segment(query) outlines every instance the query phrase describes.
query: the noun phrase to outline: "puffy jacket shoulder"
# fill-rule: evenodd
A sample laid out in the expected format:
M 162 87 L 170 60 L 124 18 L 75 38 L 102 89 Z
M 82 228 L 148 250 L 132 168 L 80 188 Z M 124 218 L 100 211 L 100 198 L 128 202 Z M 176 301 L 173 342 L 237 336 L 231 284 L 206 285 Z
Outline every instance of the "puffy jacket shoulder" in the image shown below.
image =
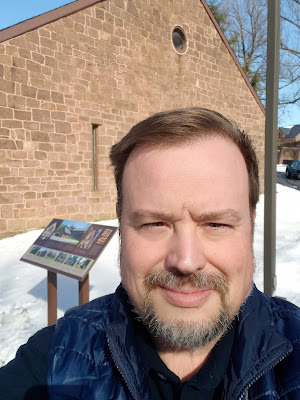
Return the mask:
M 273 298 L 274 322 L 277 329 L 292 345 L 292 351 L 288 354 L 275 366 L 273 371 L 274 379 L 277 384 L 277 390 L 282 400 L 300 400 L 300 317 L 300 309 L 292 303 L 279 298 Z
M 264 400 L 289 400 L 300 399 L 300 365 L 298 361 L 300 357 L 299 347 L 300 327 L 300 311 L 298 307 L 280 298 L 271 298 L 260 292 L 255 286 L 239 314 L 236 335 L 231 360 L 224 380 L 225 388 L 224 399 L 229 400 L 243 399 Z
M 109 320 L 108 311 L 111 300 L 111 296 L 105 296 L 84 305 L 72 308 L 66 312 L 65 316 L 57 322 L 56 330 L 49 356 L 48 385 L 51 389 L 51 396 L 54 398 L 63 398 L 64 395 L 68 395 L 71 399 L 84 398 L 91 398 L 90 387 L 90 382 L 101 377 L 103 369 L 107 363 L 107 359 L 109 355 L 105 337 L 105 328 Z
M 126 309 L 128 305 L 128 298 L 123 288 L 119 287 L 115 294 L 102 297 L 84 305 L 69 310 L 62 319 L 58 321 L 57 326 L 49 356 L 48 386 L 51 398 L 55 400 L 62 399 L 112 399 L 116 400 L 131 399 L 147 399 L 147 389 L 144 383 L 143 369 L 140 364 L 139 357 L 134 350 L 134 336 L 133 327 Z
M 278 329 L 287 339 L 293 343 L 299 342 L 300 338 L 300 308 L 293 304 L 285 300 L 280 298 L 274 297 L 272 299 L 272 303 L 275 323 Z
M 98 327 L 104 326 L 108 323 L 110 307 L 113 299 L 114 294 L 110 294 L 105 296 L 97 298 L 85 304 L 73 307 L 66 311 L 64 317 L 57 321 L 57 330 L 66 320 L 73 319 L 82 324 L 87 323 Z
M 269 335 L 265 334 L 265 347 L 277 339 L 278 348 L 274 347 L 264 362 L 264 367 L 249 390 L 249 399 L 271 400 L 275 399 L 288 400 L 300 400 L 300 365 L 299 361 L 300 357 L 300 309 L 293 304 L 283 299 L 275 297 L 271 298 L 261 293 L 260 295 L 263 303 L 269 310 L 269 320 L 262 322 L 258 322 L 258 327 L 263 327 L 262 332 L 269 330 Z M 280 340 L 287 344 L 286 348 L 280 344 Z

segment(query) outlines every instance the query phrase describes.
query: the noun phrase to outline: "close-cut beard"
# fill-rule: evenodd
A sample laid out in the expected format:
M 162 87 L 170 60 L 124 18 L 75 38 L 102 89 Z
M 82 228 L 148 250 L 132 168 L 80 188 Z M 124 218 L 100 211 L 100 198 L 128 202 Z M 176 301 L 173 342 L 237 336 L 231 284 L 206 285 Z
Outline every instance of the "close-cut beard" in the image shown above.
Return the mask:
M 144 304 L 135 311 L 154 339 L 163 346 L 169 346 L 175 349 L 181 349 L 194 350 L 205 346 L 225 333 L 230 326 L 233 318 L 230 314 L 229 307 L 226 300 L 226 296 L 228 292 L 228 282 L 225 276 L 206 274 L 199 272 L 189 275 L 184 275 L 177 271 L 163 271 L 153 272 L 146 276 L 144 283 L 146 294 Z M 217 315 L 206 321 L 194 321 L 190 322 L 183 319 L 166 320 L 162 320 L 155 309 L 150 299 L 150 292 L 161 285 L 165 288 L 179 290 L 184 285 L 188 285 L 196 288 L 207 289 L 212 289 L 218 292 L 220 296 L 221 303 L 219 311 Z

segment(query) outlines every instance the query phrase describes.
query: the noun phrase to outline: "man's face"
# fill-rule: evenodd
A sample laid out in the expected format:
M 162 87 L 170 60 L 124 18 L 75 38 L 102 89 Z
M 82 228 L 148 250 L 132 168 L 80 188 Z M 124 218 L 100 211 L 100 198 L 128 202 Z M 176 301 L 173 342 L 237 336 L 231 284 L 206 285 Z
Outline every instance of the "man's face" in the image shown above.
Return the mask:
M 247 168 L 239 150 L 232 142 L 219 138 L 164 148 L 146 146 L 134 149 L 126 164 L 122 181 L 123 199 L 121 218 L 121 250 L 120 257 L 122 282 L 136 309 L 142 314 L 150 308 L 155 320 L 159 320 L 162 326 L 176 327 L 184 325 L 192 330 L 196 327 L 212 327 L 219 321 L 224 310 L 232 320 L 252 287 L 253 267 L 252 234 L 252 222 L 249 207 L 249 192 Z

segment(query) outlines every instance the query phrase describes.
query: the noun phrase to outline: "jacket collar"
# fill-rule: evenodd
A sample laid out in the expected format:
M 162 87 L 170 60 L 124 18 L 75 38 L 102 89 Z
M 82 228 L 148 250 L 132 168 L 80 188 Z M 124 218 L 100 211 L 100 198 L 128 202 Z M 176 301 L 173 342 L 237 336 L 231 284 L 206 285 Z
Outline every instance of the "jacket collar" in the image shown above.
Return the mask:
M 253 285 L 253 290 L 237 316 L 237 323 L 235 337 L 230 361 L 224 381 L 224 398 L 231 400 L 236 400 L 247 394 L 247 388 L 261 376 L 275 365 L 283 358 L 293 350 L 292 344 L 276 328 L 278 316 L 273 310 L 274 304 L 270 298 L 259 291 Z M 135 399 L 148 399 L 149 388 L 147 378 L 136 350 L 134 326 L 131 320 L 130 301 L 124 288 L 120 285 L 116 291 L 111 309 L 111 323 L 107 330 L 107 337 L 112 356 L 120 372 L 129 386 L 133 388 L 132 394 Z M 136 381 L 132 382 L 134 376 Z
M 262 375 L 273 367 L 287 355 L 291 352 L 293 348 L 291 343 L 277 329 L 277 319 L 279 318 L 273 310 L 274 306 L 272 299 L 260 292 L 254 285 L 252 291 L 244 305 L 241 308 L 237 320 L 237 326 L 235 339 L 233 347 L 231 360 L 229 364 L 226 376 L 224 380 L 224 398 L 234 400 L 239 399 L 246 393 L 248 388 Z
M 132 396 L 136 400 L 149 400 L 149 396 L 150 390 L 148 380 L 143 367 L 138 353 L 136 349 L 135 336 L 133 319 L 134 317 L 131 311 L 132 306 L 131 306 L 129 298 L 124 288 L 120 285 L 117 289 L 111 307 L 111 322 L 106 331 L 106 335 L 111 355 L 116 366 L 123 378 Z

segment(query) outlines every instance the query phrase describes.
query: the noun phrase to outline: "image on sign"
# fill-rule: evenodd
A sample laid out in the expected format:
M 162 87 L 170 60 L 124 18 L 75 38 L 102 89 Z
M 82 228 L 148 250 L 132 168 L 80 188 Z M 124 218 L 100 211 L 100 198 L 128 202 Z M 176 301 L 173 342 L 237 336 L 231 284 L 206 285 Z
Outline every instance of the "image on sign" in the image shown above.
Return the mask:
M 50 239 L 77 245 L 90 227 L 90 225 L 91 224 L 74 221 L 70 221 L 64 220 L 58 228 L 54 230 L 53 234 L 50 237 Z
M 66 275 L 81 280 L 85 277 L 117 230 L 116 227 L 95 224 L 77 221 L 73 221 L 57 219 L 53 219 L 40 236 L 30 247 L 22 257 L 21 260 L 49 270 L 50 271 Z

